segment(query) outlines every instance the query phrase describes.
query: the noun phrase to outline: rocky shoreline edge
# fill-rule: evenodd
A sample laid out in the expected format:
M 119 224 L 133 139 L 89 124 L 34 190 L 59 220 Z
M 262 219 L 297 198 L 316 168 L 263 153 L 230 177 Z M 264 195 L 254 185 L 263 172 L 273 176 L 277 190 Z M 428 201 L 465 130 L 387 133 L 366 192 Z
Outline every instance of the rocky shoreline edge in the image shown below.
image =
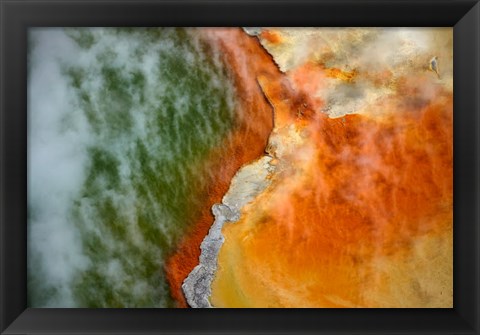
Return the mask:
M 272 108 L 274 123 L 274 127 L 265 148 L 265 154 L 254 161 L 245 165 L 237 171 L 231 182 L 229 189 L 223 198 L 221 204 L 214 204 L 211 209 L 215 218 L 209 232 L 200 245 L 201 252 L 198 264 L 189 274 L 182 284 L 182 289 L 189 306 L 193 308 L 213 308 L 209 300 L 211 293 L 211 285 L 217 270 L 218 256 L 225 239 L 222 233 L 222 229 L 225 224 L 236 222 L 240 219 L 242 208 L 257 197 L 261 193 L 265 191 L 270 184 L 277 165 L 273 163 L 277 157 L 276 150 L 277 143 L 275 129 L 275 108 L 263 88 L 257 77 L 257 82 Z M 263 28 L 244 28 L 243 31 L 250 36 L 257 38 Z M 279 67 L 272 56 L 273 63 Z M 263 49 L 268 52 L 262 44 Z
M 215 219 L 207 235 L 201 244 L 201 254 L 199 258 L 199 263 L 190 273 L 182 284 L 182 288 L 189 306 L 195 308 L 212 308 L 209 300 L 211 293 L 211 285 L 217 269 L 217 260 L 220 249 L 224 242 L 224 238 L 222 234 L 222 228 L 228 222 L 235 222 L 240 219 L 241 209 L 255 198 L 259 194 L 263 192 L 270 184 L 270 176 L 275 171 L 275 166 L 270 164 L 273 158 L 266 154 L 257 160 L 241 168 L 234 177 L 227 193 L 222 199 L 222 203 L 213 205 L 212 209 Z

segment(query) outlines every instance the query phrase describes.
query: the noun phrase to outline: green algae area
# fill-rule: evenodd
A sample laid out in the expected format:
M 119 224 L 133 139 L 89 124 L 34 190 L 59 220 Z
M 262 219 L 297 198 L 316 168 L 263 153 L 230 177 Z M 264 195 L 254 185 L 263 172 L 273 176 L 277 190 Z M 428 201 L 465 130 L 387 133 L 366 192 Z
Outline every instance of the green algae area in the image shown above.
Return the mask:
M 184 29 L 121 29 L 109 29 L 109 33 L 123 40 L 139 39 L 143 42 L 128 58 L 131 62 L 141 61 L 145 53 L 159 43 L 167 41 L 174 46 L 171 50 L 161 49 L 152 72 L 159 87 L 158 92 L 148 84 L 147 73 L 140 68 L 114 62 L 118 56 L 113 46 L 98 53 L 96 59 L 100 63 L 96 67 L 78 66 L 64 67 L 64 73 L 76 98 L 76 109 L 69 113 L 82 112 L 87 122 L 91 136 L 86 149 L 89 158 L 85 171 L 85 181 L 75 201 L 69 218 L 78 230 L 84 254 L 89 260 L 85 269 L 77 273 L 71 287 L 76 307 L 173 307 L 163 268 L 165 258 L 171 253 L 189 225 L 193 223 L 203 205 L 202 198 L 208 184 L 212 182 L 206 162 L 210 152 L 221 144 L 235 122 L 230 100 L 229 79 L 226 71 L 203 53 L 209 46 L 194 44 L 190 34 Z M 89 29 L 68 29 L 67 34 L 86 52 L 93 50 L 105 38 Z M 30 305 L 39 306 L 50 295 L 55 294 L 55 288 L 46 286 L 41 289 L 34 288 L 30 300 Z M 62 125 L 65 131 L 74 126 L 67 112 Z M 39 285 L 38 279 L 29 277 L 29 286 Z M 102 83 L 92 90 L 91 80 Z M 226 83 L 224 90 L 218 86 L 218 82 Z

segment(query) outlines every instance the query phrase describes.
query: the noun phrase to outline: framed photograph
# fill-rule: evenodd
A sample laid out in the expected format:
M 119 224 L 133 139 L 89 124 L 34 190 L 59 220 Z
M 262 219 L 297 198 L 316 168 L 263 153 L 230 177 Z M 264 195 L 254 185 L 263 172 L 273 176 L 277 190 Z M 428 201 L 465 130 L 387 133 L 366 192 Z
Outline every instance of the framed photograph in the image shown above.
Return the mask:
M 480 4 L 476 1 L 224 1 L 107 1 L 24 1 L 0 0 L 1 44 L 1 217 L 0 334 L 220 333 L 233 334 L 322 333 L 438 333 L 479 334 L 479 180 Z

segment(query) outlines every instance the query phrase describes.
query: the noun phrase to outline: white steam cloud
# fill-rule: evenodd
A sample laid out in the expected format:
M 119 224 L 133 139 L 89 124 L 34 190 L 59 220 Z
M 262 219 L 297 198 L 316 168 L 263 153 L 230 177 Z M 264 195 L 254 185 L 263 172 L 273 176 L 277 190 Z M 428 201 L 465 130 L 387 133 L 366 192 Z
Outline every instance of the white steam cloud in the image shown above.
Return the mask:
M 74 97 L 68 89 L 68 83 L 59 64 L 75 59 L 78 54 L 77 48 L 61 29 L 31 29 L 29 33 L 31 43 L 29 80 L 28 85 L 28 197 L 29 211 L 28 234 L 28 272 L 41 272 L 41 278 L 46 278 L 45 282 L 39 284 L 49 287 L 54 287 L 58 290 L 55 296 L 66 307 L 74 306 L 69 284 L 76 270 L 86 267 L 88 260 L 82 255 L 80 237 L 73 224 L 68 219 L 68 212 L 74 198 L 84 179 L 84 168 L 87 156 L 85 149 L 89 139 L 83 114 L 80 110 L 74 110 L 72 102 Z M 66 127 L 64 122 L 70 122 L 76 127 Z M 58 301 L 52 300 L 51 305 L 58 305 Z M 70 120 L 64 119 L 67 114 Z

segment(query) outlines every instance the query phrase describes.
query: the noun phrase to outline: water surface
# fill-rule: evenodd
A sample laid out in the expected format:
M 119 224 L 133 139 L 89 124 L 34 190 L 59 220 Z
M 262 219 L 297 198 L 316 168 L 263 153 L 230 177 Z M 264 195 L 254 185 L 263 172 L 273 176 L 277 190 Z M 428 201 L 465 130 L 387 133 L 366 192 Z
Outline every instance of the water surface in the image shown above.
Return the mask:
M 202 193 L 216 175 L 205 165 L 210 152 L 220 146 L 235 123 L 233 84 L 218 54 L 200 40 L 197 30 L 165 28 L 148 29 L 106 28 L 71 28 L 67 29 L 31 29 L 29 33 L 29 71 L 28 94 L 29 130 L 28 193 L 28 300 L 31 307 L 173 307 L 163 268 L 164 261 L 174 250 L 176 245 L 202 206 Z

